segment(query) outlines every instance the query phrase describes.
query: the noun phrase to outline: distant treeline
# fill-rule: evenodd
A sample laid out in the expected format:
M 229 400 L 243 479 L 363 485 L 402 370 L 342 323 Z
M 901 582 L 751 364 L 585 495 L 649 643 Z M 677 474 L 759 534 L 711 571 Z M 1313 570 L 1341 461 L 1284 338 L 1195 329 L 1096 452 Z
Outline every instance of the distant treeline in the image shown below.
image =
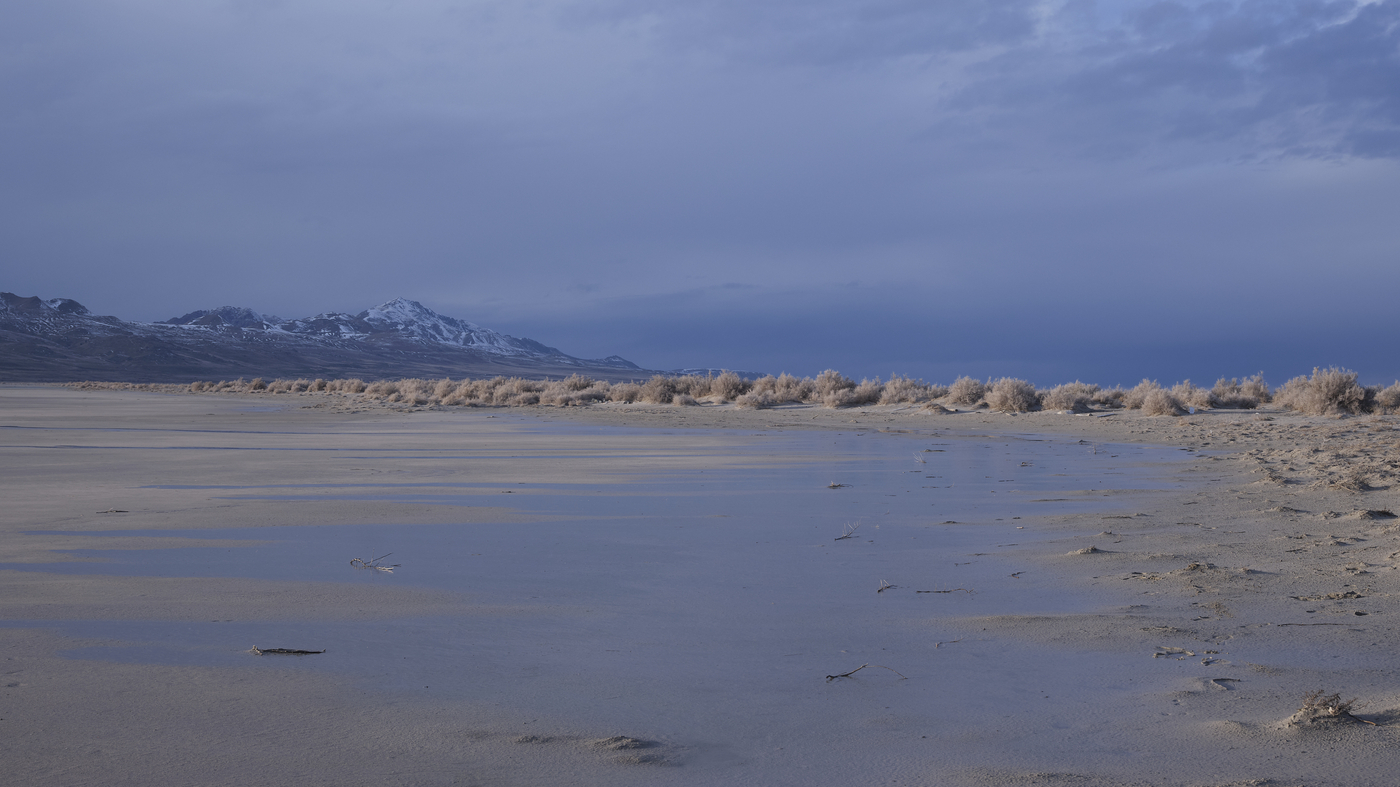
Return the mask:
M 687 406 L 731 403 L 743 408 L 762 409 L 788 404 L 808 404 L 834 408 L 868 405 L 920 404 L 932 410 L 954 407 L 984 408 L 1002 412 L 1059 411 L 1085 412 L 1109 409 L 1136 409 L 1150 415 L 1182 415 L 1193 409 L 1253 409 L 1266 404 L 1307 414 L 1400 412 L 1400 381 L 1388 387 L 1360 385 L 1355 372 L 1333 367 L 1293 379 L 1272 391 L 1260 374 L 1243 380 L 1222 378 L 1209 389 L 1184 381 L 1168 388 L 1148 379 L 1130 389 L 1073 382 L 1042 390 L 1021 379 L 1007 377 L 985 381 L 963 376 L 946 386 L 895 375 L 885 382 L 878 378 L 856 381 L 830 369 L 813 378 L 785 374 L 747 379 L 729 371 L 714 375 L 655 376 L 644 382 L 609 383 L 577 374 L 560 380 L 535 380 L 516 377 L 481 379 L 407 379 L 367 382 L 360 379 L 256 379 L 172 385 L 86 382 L 70 384 L 79 388 L 116 388 L 198 393 L 326 394 L 353 397 L 360 400 L 423 406 L 578 406 L 608 402 Z

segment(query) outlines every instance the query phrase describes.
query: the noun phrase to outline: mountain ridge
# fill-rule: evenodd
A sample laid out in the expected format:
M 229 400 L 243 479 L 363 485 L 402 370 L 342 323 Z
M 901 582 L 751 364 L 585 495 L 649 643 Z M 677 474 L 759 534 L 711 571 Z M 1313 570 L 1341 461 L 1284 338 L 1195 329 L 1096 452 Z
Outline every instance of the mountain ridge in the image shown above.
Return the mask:
M 327 312 L 304 318 L 284 319 L 236 305 L 197 310 L 164 321 L 145 323 L 95 315 L 74 299 L 26 297 L 0 291 L 0 378 L 9 381 L 68 381 L 85 380 L 175 382 L 214 377 L 259 376 L 468 376 L 497 375 L 544 377 L 583 373 L 603 379 L 634 379 L 651 373 L 617 355 L 596 359 L 581 359 L 533 339 L 513 337 L 460 319 L 444 316 L 413 300 L 399 297 L 357 313 Z

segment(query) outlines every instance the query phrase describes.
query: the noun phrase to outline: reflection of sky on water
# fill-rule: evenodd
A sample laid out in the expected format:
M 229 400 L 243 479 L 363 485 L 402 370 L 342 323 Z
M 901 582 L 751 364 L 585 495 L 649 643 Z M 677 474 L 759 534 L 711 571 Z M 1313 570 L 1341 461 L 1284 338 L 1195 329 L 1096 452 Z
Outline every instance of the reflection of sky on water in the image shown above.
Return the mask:
M 187 537 L 189 548 L 146 550 L 65 550 L 100 562 L 5 566 L 12 569 L 170 577 L 216 576 L 288 581 L 323 581 L 452 591 L 468 601 L 463 615 L 360 621 L 48 622 L 73 637 L 113 639 L 114 644 L 69 651 L 69 657 L 181 665 L 268 666 L 342 673 L 392 692 L 415 691 L 575 720 L 600 718 L 611 726 L 693 739 L 728 740 L 734 707 L 770 703 L 820 715 L 810 703 L 825 674 L 870 662 L 888 665 L 911 679 L 892 702 L 908 714 L 939 716 L 931 691 L 958 698 L 965 710 L 1013 701 L 1111 667 L 1100 657 L 1048 655 L 1007 642 L 969 641 L 957 653 L 934 645 L 954 638 L 960 616 L 1065 612 L 1093 603 L 1079 591 L 1051 585 L 1018 551 L 1036 543 L 1035 516 L 1080 512 L 1093 517 L 1124 506 L 1124 495 L 1102 496 L 1109 490 L 1176 489 L 1169 475 L 1179 451 L 1142 446 L 1092 446 L 1060 440 L 975 441 L 799 432 L 738 442 L 737 452 L 773 457 L 767 465 L 649 472 L 608 484 L 288 484 L 210 488 L 222 498 L 264 500 L 358 500 L 507 505 L 538 520 L 510 523 L 295 526 L 187 531 L 108 531 L 105 535 Z M 323 656 L 249 659 L 252 645 L 327 650 Z M 386 555 L 401 567 L 393 573 L 352 569 L 348 560 Z M 199 547 L 204 539 L 256 539 L 248 546 Z M 835 538 L 859 521 L 852 539 Z M 930 672 L 934 649 L 941 666 Z

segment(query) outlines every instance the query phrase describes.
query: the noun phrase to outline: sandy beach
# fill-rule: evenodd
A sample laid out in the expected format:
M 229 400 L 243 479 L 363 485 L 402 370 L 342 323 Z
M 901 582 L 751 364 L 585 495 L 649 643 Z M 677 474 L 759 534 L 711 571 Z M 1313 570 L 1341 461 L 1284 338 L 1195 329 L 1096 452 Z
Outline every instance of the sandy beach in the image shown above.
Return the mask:
M 1190 415 L 936 412 L 914 406 L 736 408 L 603 404 L 588 407 L 450 408 L 390 406 L 308 395 L 185 395 L 0 385 L 0 452 L 4 466 L 0 561 L 4 770 L 29 784 L 780 785 L 1391 785 L 1400 762 L 1400 659 L 1393 645 L 1400 550 L 1400 416 L 1309 417 L 1272 409 L 1203 411 Z M 322 651 L 313 655 L 253 654 L 253 647 Z M 394 572 L 352 567 L 385 554 Z

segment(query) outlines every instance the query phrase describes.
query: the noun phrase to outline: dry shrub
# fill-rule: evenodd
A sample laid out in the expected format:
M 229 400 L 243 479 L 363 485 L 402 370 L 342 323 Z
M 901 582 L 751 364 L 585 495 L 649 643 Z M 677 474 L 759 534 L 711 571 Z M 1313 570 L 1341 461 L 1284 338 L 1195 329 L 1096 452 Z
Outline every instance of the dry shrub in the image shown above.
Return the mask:
M 567 391 L 572 392 L 578 392 L 586 390 L 593 387 L 596 383 L 596 381 L 588 377 L 576 373 L 560 381 L 560 385 Z
M 390 397 L 389 401 L 399 401 L 415 405 L 422 405 L 427 404 L 431 401 L 433 384 L 428 381 L 416 378 L 401 380 L 398 384 L 398 396 Z
M 621 383 L 612 386 L 609 392 L 608 400 L 613 402 L 628 403 L 634 403 L 640 400 L 642 396 L 642 387 L 635 383 Z
M 327 381 L 321 378 L 316 378 L 311 385 L 311 390 L 317 392 L 326 392 L 328 389 L 328 385 Z
M 740 396 L 735 400 L 737 407 L 758 410 L 771 408 L 781 403 L 771 390 L 754 390 Z
M 510 378 L 496 378 L 488 382 L 491 384 L 489 401 L 483 396 L 483 403 L 496 405 L 511 406 L 518 406 L 538 404 L 545 386 L 543 382 L 512 377 Z
M 1288 409 L 1310 415 L 1320 415 L 1344 413 L 1356 414 L 1370 411 L 1377 390 L 1368 391 L 1357 382 L 1357 373 L 1333 367 L 1326 369 L 1315 368 L 1311 378 L 1300 376 L 1285 383 L 1273 396 L 1274 403 Z
M 399 392 L 397 382 L 388 380 L 380 380 L 366 386 L 363 392 L 367 398 L 387 398 Z
M 1211 406 L 1219 408 L 1255 409 L 1262 403 L 1269 402 L 1269 388 L 1260 374 L 1246 380 L 1242 383 L 1236 378 L 1220 378 L 1210 390 Z
M 839 387 L 831 389 L 822 399 L 822 403 L 825 407 L 834 408 L 865 405 L 878 402 L 881 398 L 884 385 L 877 377 L 873 380 L 866 379 L 857 385 L 852 382 L 849 387 Z M 822 388 L 820 377 L 818 383 L 818 389 Z
M 1391 386 L 1378 390 L 1375 395 L 1375 407 L 1378 412 L 1385 414 L 1395 414 L 1400 411 L 1400 381 L 1396 381 Z
M 1147 397 L 1156 390 L 1161 390 L 1161 386 L 1157 382 L 1145 379 L 1135 387 L 1125 392 L 1122 401 L 1124 407 L 1128 409 L 1141 409 Z
M 851 379 L 846 377 L 834 370 L 829 369 L 820 373 L 815 380 L 815 395 L 825 403 L 832 395 L 855 388 L 857 384 Z
M 605 381 L 595 381 L 575 375 L 562 381 L 548 384 L 541 394 L 540 403 L 557 406 L 580 406 L 608 400 L 611 393 L 611 385 Z M 589 385 L 579 388 L 580 380 L 587 380 Z
M 722 401 L 733 401 L 748 392 L 752 387 L 752 383 L 741 378 L 737 373 L 726 370 L 712 380 L 710 386 L 711 395 L 719 397 Z
M 798 378 L 785 372 L 776 377 L 770 375 L 762 377 L 752 383 L 750 393 L 759 394 L 768 394 L 775 404 L 794 402 L 804 402 L 816 397 L 816 382 L 809 378 Z
M 949 389 L 947 395 L 947 400 L 954 404 L 973 405 L 983 400 L 987 390 L 987 386 L 979 380 L 964 376 L 956 379 Z
M 1085 412 L 1089 410 L 1095 396 L 1100 390 L 1099 386 L 1077 381 L 1073 383 L 1059 385 L 1040 394 L 1042 407 L 1048 410 Z
M 1184 407 L 1199 409 L 1205 409 L 1215 406 L 1211 391 L 1196 386 L 1188 379 L 1174 386 L 1170 391 L 1173 397 Z
M 672 399 L 672 404 L 676 406 L 698 406 L 699 404 L 696 398 L 687 393 L 677 393 Z
M 269 387 L 267 383 L 263 378 L 259 377 L 251 381 L 248 385 L 248 390 L 257 391 L 265 390 Z
M 1262 372 L 1243 381 L 1240 387 L 1240 391 L 1243 395 L 1255 398 L 1260 404 L 1270 403 L 1272 400 L 1272 394 L 1270 388 L 1264 380 Z
M 713 381 L 713 376 L 685 375 L 674 378 L 678 394 L 683 394 L 698 398 L 710 395 Z
M 1353 711 L 1361 709 L 1362 705 L 1357 704 L 1357 699 L 1342 700 L 1340 693 L 1325 695 L 1321 689 L 1305 695 L 1302 707 L 1287 720 L 1288 726 L 1299 727 L 1320 726 L 1329 727 L 1340 724 L 1361 724 L 1362 720 L 1353 715 Z
M 648 403 L 659 404 L 670 404 L 675 395 L 679 392 L 678 378 L 673 378 L 660 375 L 655 375 L 642 386 L 641 400 Z
M 527 406 L 540 404 L 541 394 L 535 391 L 520 391 L 510 394 L 504 401 L 500 402 L 506 406 Z
M 1124 407 L 1127 392 L 1119 386 L 1115 386 L 1110 389 L 1102 389 L 1096 392 L 1091 399 L 1093 403 L 1103 407 L 1118 408 Z
M 1185 408 L 1182 403 L 1172 391 L 1157 386 L 1146 392 L 1141 403 L 1140 408 L 1145 415 L 1154 416 L 1162 415 L 1177 416 L 1185 414 Z
M 926 401 L 946 395 L 948 389 L 946 387 L 927 384 L 922 381 L 893 374 L 889 381 L 885 383 L 878 402 L 880 404 L 892 404 L 915 403 Z
M 1004 377 L 995 381 L 985 395 L 985 399 L 990 407 L 1001 412 L 1029 412 L 1040 406 L 1040 397 L 1034 386 L 1025 380 Z

